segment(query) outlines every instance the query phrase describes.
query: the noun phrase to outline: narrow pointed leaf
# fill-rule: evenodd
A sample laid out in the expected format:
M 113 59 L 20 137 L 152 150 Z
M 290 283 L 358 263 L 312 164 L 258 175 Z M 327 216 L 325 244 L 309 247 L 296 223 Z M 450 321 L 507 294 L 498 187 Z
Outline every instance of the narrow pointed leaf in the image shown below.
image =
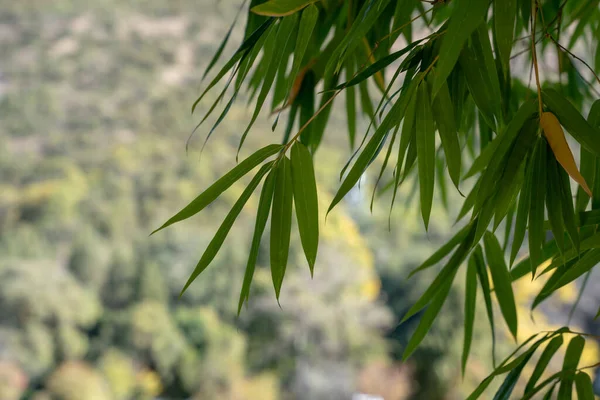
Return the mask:
M 275 177 L 274 170 L 271 170 L 264 183 L 258 205 L 255 227 L 253 235 L 243 282 L 238 305 L 238 317 L 240 313 L 243 303 L 249 300 L 250 287 L 253 277 L 260 246 L 261 239 L 265 229 L 271 207 Z
M 532 167 L 534 168 L 532 179 L 532 193 L 529 214 L 529 248 L 531 263 L 532 276 L 535 276 L 537 266 L 543 262 L 543 258 L 541 248 L 544 241 L 544 230 L 543 226 L 544 216 L 544 196 L 535 196 L 532 194 L 541 194 L 546 193 L 546 175 L 545 171 L 546 163 L 546 144 L 544 140 L 539 140 L 535 152 Z
M 282 17 L 290 15 L 299 11 L 318 0 L 270 0 L 252 8 L 250 12 L 260 15 L 274 17 Z
M 312 157 L 309 151 L 303 144 L 296 142 L 291 149 L 291 168 L 294 200 L 296 213 L 302 246 L 312 275 L 314 271 L 314 264 L 316 259 L 319 240 L 318 209 L 318 205 L 317 188 L 316 184 Z
M 461 365 L 462 369 L 462 375 L 464 376 L 471 345 L 473 332 L 477 298 L 477 267 L 473 258 L 470 258 L 468 264 L 466 276 L 465 303 L 464 312 L 465 316 L 464 327 L 464 335 L 462 359 Z
M 510 397 L 515 387 L 523 369 L 533 354 L 533 352 L 527 352 L 526 355 L 515 368 L 510 371 L 493 398 L 495 400 L 506 400 L 510 399 Z
M 528 164 L 525 174 L 518 205 L 512 246 L 510 260 L 510 265 L 512 266 L 520 249 L 524 239 L 527 227 L 527 223 L 531 199 L 531 192 L 533 183 L 532 178 L 533 166 Z
M 271 220 L 270 255 L 271 270 L 273 282 L 277 299 L 279 299 L 280 291 L 287 265 L 290 241 L 293 197 L 292 180 L 290 162 L 287 157 L 283 157 L 276 167 L 275 185 L 274 190 Z
M 525 393 L 531 391 L 536 386 L 537 382 L 544 372 L 551 360 L 558 350 L 562 345 L 564 341 L 562 334 L 553 338 L 548 344 L 542 353 L 526 385 L 525 389 Z
M 189 204 L 163 224 L 161 227 L 152 232 L 153 234 L 175 223 L 189 218 L 202 210 L 216 199 L 222 193 L 238 180 L 265 160 L 280 151 L 284 146 L 272 144 L 264 147 L 257 151 L 237 165 L 208 188 Z
M 558 399 L 565 400 L 571 399 L 573 381 L 576 373 L 575 371 L 579 363 L 579 361 L 585 345 L 585 339 L 581 336 L 576 336 L 570 340 L 565 354 L 562 371 L 565 375 L 561 380 L 558 393 Z
M 494 1 L 494 30 L 499 56 L 501 63 L 506 74 L 509 68 L 509 61 L 513 44 L 517 11 L 517 0 L 506 0 L 502 1 Z
M 421 85 L 419 89 L 417 103 L 416 123 L 417 133 L 416 139 L 417 151 L 417 159 L 419 175 L 420 190 L 421 212 L 426 229 L 428 228 L 433 198 L 435 182 L 435 134 L 433 122 L 433 117 L 430 104 L 428 90 L 426 85 Z
M 549 220 L 552 232 L 558 246 L 560 253 L 563 254 L 565 250 L 564 237 L 565 228 L 564 227 L 563 216 L 560 193 L 560 178 L 557 163 L 553 157 L 548 157 L 546 167 L 547 177 L 546 192 L 545 197 Z
M 269 162 L 262 167 L 248 185 L 240 197 L 236 202 L 217 231 L 215 235 L 209 244 L 188 280 L 181 291 L 180 297 L 195 279 L 205 270 L 215 257 L 221 247 L 235 220 L 242 210 L 245 204 L 266 173 L 271 169 L 273 162 Z
M 477 273 L 482 290 L 483 295 L 486 308 L 486 311 L 490 327 L 492 339 L 492 356 L 494 366 L 495 364 L 495 328 L 490 284 L 481 246 L 477 245 L 471 256 L 477 268 Z

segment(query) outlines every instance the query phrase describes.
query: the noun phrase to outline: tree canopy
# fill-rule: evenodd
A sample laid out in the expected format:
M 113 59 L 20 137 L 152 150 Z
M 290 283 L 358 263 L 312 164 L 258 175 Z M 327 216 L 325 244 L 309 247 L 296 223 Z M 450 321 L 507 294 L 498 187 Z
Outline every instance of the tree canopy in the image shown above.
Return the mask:
M 371 209 L 377 199 L 390 198 L 390 212 L 400 195 L 399 187 L 413 182 L 425 230 L 429 226 L 436 190 L 444 204 L 451 189 L 464 196 L 454 236 L 410 274 L 414 280 L 422 271 L 441 265 L 438 275 L 403 317 L 403 322 L 421 313 L 420 321 L 403 353 L 404 360 L 415 351 L 440 313 L 460 269 L 465 269 L 463 372 L 468 361 L 477 303 L 484 305 L 493 334 L 497 321 L 492 310 L 497 302 L 505 325 L 516 340 L 519 326 L 513 290 L 516 281 L 546 279 L 532 305 L 532 310 L 567 284 L 588 276 L 600 259 L 600 93 L 600 79 L 594 70 L 600 70 L 600 0 L 396 0 L 280 0 L 250 1 L 243 40 L 221 69 L 217 68 L 234 28 L 245 9 L 244 3 L 213 58 L 209 62 L 203 78 L 213 76 L 192 106 L 192 112 L 207 108 L 194 131 L 207 127 L 203 148 L 243 92 L 253 103 L 251 119 L 239 139 L 238 155 L 262 111 L 272 120 L 272 130 L 281 132 L 276 140 L 271 132 L 262 132 L 269 144 L 250 153 L 154 232 L 200 213 L 246 174 L 257 170 L 221 224 L 180 293 L 183 294 L 215 257 L 241 211 L 255 191 L 259 191 L 254 232 L 247 248 L 248 258 L 237 312 L 248 299 L 265 226 L 270 221 L 270 267 L 275 296 L 279 299 L 286 272 L 292 227 L 295 219 L 309 272 L 320 278 L 314 266 L 319 253 L 319 228 L 373 165 L 380 164 L 373 190 Z M 509 357 L 497 363 L 494 370 L 468 398 L 477 399 L 494 379 L 506 375 L 494 398 L 509 399 L 522 370 L 536 352 L 542 352 L 522 396 L 527 399 L 541 392 L 569 399 L 574 388 L 581 399 L 593 399 L 590 366 L 578 363 L 588 335 L 565 328 L 537 333 L 521 343 Z M 331 110 L 344 97 L 348 138 L 345 144 L 354 152 L 340 174 L 340 186 L 324 214 L 314 173 L 319 167 L 318 150 L 332 129 Z M 539 380 L 555 352 L 564 345 L 566 351 L 562 368 L 544 381 Z M 369 126 L 361 133 L 361 114 Z M 478 286 L 485 302 L 477 301 Z

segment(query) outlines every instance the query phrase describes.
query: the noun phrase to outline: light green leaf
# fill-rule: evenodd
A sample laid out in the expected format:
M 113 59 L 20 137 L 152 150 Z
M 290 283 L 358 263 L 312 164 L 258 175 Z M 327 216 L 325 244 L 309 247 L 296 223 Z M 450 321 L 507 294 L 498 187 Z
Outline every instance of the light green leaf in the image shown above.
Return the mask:
M 240 313 L 243 303 L 248 301 L 249 297 L 251 283 L 253 278 L 256 263 L 260 247 L 261 239 L 265 229 L 271 207 L 275 178 L 275 170 L 271 170 L 263 185 L 258 205 L 255 227 L 244 277 L 238 307 L 238 317 Z
M 318 198 L 312 157 L 309 151 L 303 144 L 296 142 L 291 149 L 291 168 L 294 200 L 301 241 L 307 261 L 308 261 L 312 277 L 314 270 L 314 264 L 316 259 L 319 240 L 318 207 Z
M 318 0 L 270 0 L 251 8 L 252 12 L 259 15 L 274 17 L 284 17 L 295 13 L 310 5 Z
M 464 376 L 471 345 L 474 325 L 476 307 L 477 287 L 477 266 L 472 256 L 469 260 L 466 276 L 465 303 L 464 312 L 465 316 L 464 327 L 464 335 L 462 359 L 461 365 L 462 369 L 462 375 Z
M 428 90 L 426 85 L 421 85 L 419 89 L 417 102 L 416 125 L 417 133 L 416 137 L 417 155 L 420 189 L 421 212 L 426 230 L 428 227 L 433 199 L 435 180 L 435 131 L 433 121 L 433 117 L 430 104 Z
M 517 10 L 517 0 L 494 1 L 494 32 L 500 60 L 506 77 L 509 70 L 509 61 L 513 44 L 514 35 Z
M 290 241 L 293 197 L 292 180 L 290 162 L 287 157 L 283 157 L 276 166 L 276 172 L 271 221 L 270 254 L 271 272 L 276 295 L 278 300 L 287 265 Z
M 432 105 L 432 110 L 435 117 L 437 126 L 444 151 L 448 167 L 448 172 L 456 188 L 458 189 L 460 180 L 461 162 L 461 155 L 462 153 L 459 142 L 457 125 L 455 121 L 454 108 L 447 84 L 444 82 L 440 88 L 438 94 L 434 99 Z
M 505 263 L 501 247 L 495 235 L 487 231 L 484 236 L 484 243 L 486 255 L 490 270 L 494 287 L 495 293 L 499 303 L 501 311 L 508 326 L 513 336 L 516 338 L 518 325 L 516 308 L 514 296 L 512 289 L 510 274 Z
M 583 371 L 579 371 L 574 377 L 577 395 L 578 400 L 594 400 L 595 396 L 593 390 L 593 384 L 591 379 L 589 375 Z
M 567 400 L 571 398 L 573 381 L 576 373 L 575 371 L 579 363 L 579 361 L 585 345 L 585 339 L 581 336 L 578 335 L 571 339 L 567 347 L 563 363 L 562 371 L 565 375 L 560 382 L 558 394 L 558 398 L 562 400 Z
M 542 92 L 543 100 L 547 107 L 556 115 L 560 122 L 573 137 L 583 146 L 597 157 L 600 157 L 600 140 L 597 139 L 600 137 L 600 130 L 590 124 L 572 104 L 559 93 L 552 89 L 547 89 Z
M 432 96 L 434 99 L 445 81 L 452 71 L 458 59 L 462 49 L 465 43 L 471 34 L 480 24 L 486 16 L 489 5 L 488 1 L 474 0 L 455 0 L 454 8 L 452 13 L 446 33 L 442 39 L 437 68 L 437 72 L 433 83 Z
M 255 176 L 248 185 L 240 197 L 236 202 L 217 231 L 215 235 L 209 244 L 188 280 L 181 291 L 180 297 L 190 285 L 208 266 L 212 261 L 218 252 L 237 217 L 242 210 L 245 204 L 266 173 L 271 169 L 273 162 L 269 162 L 261 167 Z
M 189 218 L 202 210 L 216 199 L 222 193 L 243 176 L 268 158 L 281 150 L 284 146 L 272 144 L 264 147 L 257 151 L 237 165 L 208 188 L 189 204 L 163 224 L 161 227 L 152 232 L 153 234 L 175 223 Z
M 562 334 L 553 338 L 548 344 L 542 353 L 526 385 L 525 389 L 525 393 L 531 391 L 535 386 L 537 382 L 547 367 L 552 358 L 558 350 L 562 345 L 564 341 Z

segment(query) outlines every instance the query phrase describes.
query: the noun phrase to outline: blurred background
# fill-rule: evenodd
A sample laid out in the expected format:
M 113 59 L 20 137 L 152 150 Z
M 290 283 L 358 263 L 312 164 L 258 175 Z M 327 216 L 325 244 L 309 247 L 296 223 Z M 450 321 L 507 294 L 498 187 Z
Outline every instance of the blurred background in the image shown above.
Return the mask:
M 311 279 L 295 229 L 279 308 L 271 285 L 267 248 L 262 248 L 248 306 L 237 318 L 237 306 L 258 199 L 253 199 L 238 219 L 217 259 L 178 300 L 180 290 L 220 223 L 248 181 L 238 183 L 201 214 L 149 238 L 147 234 L 234 165 L 239 136 L 250 116 L 242 97 L 200 154 L 207 129 L 199 129 L 186 154 L 185 141 L 198 120 L 188 110 L 202 87 L 200 77 L 233 20 L 239 0 L 54 0 L 0 0 L 0 400 L 251 399 L 462 399 L 491 371 L 491 338 L 484 308 L 479 306 L 471 358 L 464 378 L 460 374 L 464 277 L 459 277 L 447 304 L 422 346 L 408 362 L 400 363 L 402 351 L 418 321 L 418 316 L 399 327 L 398 321 L 428 285 L 435 270 L 407 279 L 408 272 L 449 239 L 461 198 L 450 189 L 446 203 L 437 197 L 428 234 L 423 230 L 410 182 L 404 186 L 388 226 L 389 197 L 377 198 L 372 214 L 369 210 L 373 177 L 368 177 L 324 223 L 315 279 Z M 520 310 L 520 340 L 539 330 L 565 325 L 577 291 L 567 286 L 532 319 L 529 313 L 530 300 L 543 283 L 524 280 L 515 286 Z M 350 155 L 343 110 L 334 111 L 324 146 L 316 154 L 322 211 L 338 184 L 338 174 Z M 597 310 L 600 280 L 595 273 L 574 316 L 575 327 L 600 335 L 593 318 Z M 281 131 L 272 132 L 266 109 L 245 143 L 242 158 L 264 144 L 281 141 Z M 515 345 L 498 322 L 497 357 L 510 353 Z M 590 364 L 598 360 L 598 347 L 589 339 L 582 363 Z M 226 57 L 239 42 L 245 21 L 241 20 L 225 52 Z

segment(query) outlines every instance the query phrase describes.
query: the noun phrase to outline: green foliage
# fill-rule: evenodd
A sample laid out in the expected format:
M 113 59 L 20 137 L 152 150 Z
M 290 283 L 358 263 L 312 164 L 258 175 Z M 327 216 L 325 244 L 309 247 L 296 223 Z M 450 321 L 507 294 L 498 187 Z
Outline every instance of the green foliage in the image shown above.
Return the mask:
M 476 276 L 481 284 L 492 330 L 493 354 L 495 343 L 492 290 L 512 337 L 518 338 L 517 308 L 513 285 L 530 270 L 533 280 L 555 270 L 538 294 L 531 308 L 589 271 L 599 262 L 600 247 L 585 241 L 595 236 L 597 224 L 588 219 L 586 194 L 592 197 L 591 213 L 600 206 L 584 179 L 597 188 L 594 165 L 600 156 L 597 110 L 593 108 L 588 119 L 581 114 L 582 104 L 591 103 L 599 79 L 588 64 L 569 49 L 600 19 L 600 12 L 586 6 L 584 1 L 560 2 L 531 0 L 499 1 L 468 0 L 434 1 L 427 11 L 419 4 L 402 3 L 405 9 L 385 0 L 369 0 L 354 2 L 272 0 L 250 6 L 244 42 L 215 79 L 221 80 L 224 71 L 234 71 L 207 116 L 224 95 L 231 81 L 243 65 L 245 55 L 254 50 L 263 54 L 248 85 L 258 95 L 252 117 L 240 141 L 240 148 L 262 109 L 267 95 L 275 84 L 272 111 L 278 115 L 271 129 L 275 130 L 282 108 L 290 107 L 288 127 L 274 165 L 272 217 L 270 248 L 272 279 L 278 301 L 289 255 L 292 203 L 294 196 L 301 239 L 312 272 L 318 244 L 313 174 L 316 153 L 326 134 L 331 107 L 341 92 L 346 91 L 346 112 L 350 147 L 354 148 L 356 132 L 356 97 L 354 86 L 359 85 L 360 105 L 370 121 L 363 140 L 342 171 L 339 188 L 326 214 L 345 199 L 388 145 L 375 186 L 376 190 L 388 166 L 395 143 L 400 143 L 392 180 L 384 188 L 393 188 L 392 208 L 401 184 L 409 178 L 416 163 L 417 174 L 412 180 L 419 193 L 421 214 L 425 229 L 429 229 L 437 185 L 443 204 L 448 205 L 443 165 L 457 189 L 468 178 L 478 176 L 463 204 L 459 219 L 471 213 L 469 224 L 414 272 L 424 271 L 453 254 L 423 294 L 404 315 L 403 323 L 424 310 L 418 325 L 403 352 L 404 359 L 411 355 L 426 336 L 450 295 L 453 283 L 464 262 L 468 261 L 463 368 L 469 353 L 475 310 Z M 554 336 L 572 332 L 564 330 L 546 334 L 514 359 L 506 358 L 470 397 L 476 399 L 495 376 L 508 373 L 494 398 L 509 399 L 521 374 L 538 347 Z M 576 375 L 583 394 L 588 381 L 577 369 L 583 336 L 567 347 L 563 370 L 555 376 L 560 398 L 569 396 Z M 541 80 L 538 59 L 554 50 L 559 56 L 559 74 L 566 70 L 566 81 Z M 525 90 L 526 75 L 511 70 L 511 59 L 529 53 L 537 91 Z M 248 299 L 256 248 L 266 221 L 259 217 L 240 302 Z M 527 234 L 530 257 L 511 273 L 503 255 L 510 248 L 510 266 L 515 262 Z M 562 131 L 561 124 L 582 148 L 581 175 Z M 597 81 L 576 95 L 577 88 L 590 72 Z M 516 53 L 517 37 L 524 35 L 530 46 L 525 52 Z M 368 82 L 383 94 L 374 109 Z M 402 32 L 409 46 L 399 51 L 391 51 Z M 569 176 L 582 186 L 574 205 Z M 413 25 L 429 35 L 419 41 L 412 41 Z M 216 124 L 224 118 L 239 92 L 236 88 Z M 524 388 L 526 399 L 550 382 Z M 298 107 L 300 111 L 300 127 L 295 135 L 291 132 Z M 301 145 L 303 160 L 311 167 L 295 168 Z M 559 43 L 561 30 L 570 38 L 567 48 Z M 310 191 L 311 206 L 296 194 Z M 504 225 L 504 246 L 494 232 Z M 589 71 L 580 71 L 571 60 L 582 62 Z M 553 249 L 548 250 L 548 226 L 552 235 Z M 293 66 L 287 74 L 288 59 L 293 56 Z M 386 85 L 389 69 L 395 73 Z M 292 167 L 286 153 L 291 147 Z M 395 80 L 404 71 L 402 84 Z M 315 109 L 317 95 L 321 94 L 321 101 Z M 577 25 L 572 33 L 565 28 Z M 464 165 L 468 173 L 460 177 Z M 461 148 L 469 149 L 469 158 Z M 197 269 L 188 283 L 198 275 Z M 343 75 L 347 82 L 338 83 Z

